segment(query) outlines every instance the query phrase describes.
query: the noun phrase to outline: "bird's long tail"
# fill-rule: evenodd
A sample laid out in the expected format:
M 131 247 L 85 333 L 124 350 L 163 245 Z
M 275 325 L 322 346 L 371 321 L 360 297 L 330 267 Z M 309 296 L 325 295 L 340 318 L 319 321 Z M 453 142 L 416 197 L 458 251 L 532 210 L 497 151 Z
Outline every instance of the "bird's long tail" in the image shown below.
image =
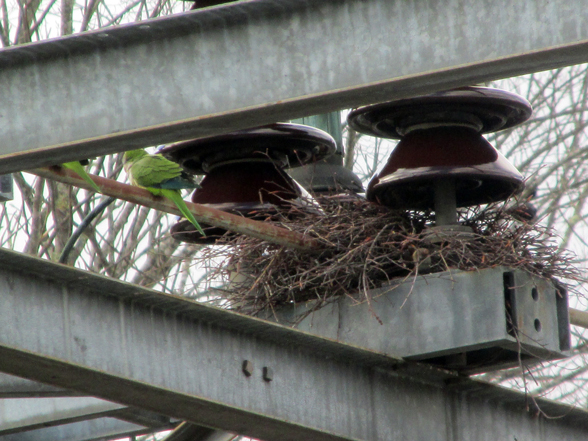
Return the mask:
M 101 191 L 97 184 L 92 180 L 83 167 L 78 161 L 63 163 L 62 166 L 69 169 L 73 170 L 75 172 L 93 188 L 96 192 L 101 193 Z
M 203 230 L 192 214 L 188 209 L 186 204 L 178 190 L 160 189 L 162 195 L 173 201 L 176 205 L 184 217 L 186 217 L 196 228 L 202 235 L 202 236 L 206 236 Z

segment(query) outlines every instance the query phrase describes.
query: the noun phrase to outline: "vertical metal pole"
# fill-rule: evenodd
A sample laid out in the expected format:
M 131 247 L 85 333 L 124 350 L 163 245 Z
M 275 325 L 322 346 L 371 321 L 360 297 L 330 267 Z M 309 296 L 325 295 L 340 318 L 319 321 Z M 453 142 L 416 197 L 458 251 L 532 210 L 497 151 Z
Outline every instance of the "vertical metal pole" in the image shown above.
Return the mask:
M 358 193 L 363 191 L 362 181 L 350 170 L 343 167 L 343 147 L 341 121 L 341 111 L 331 112 L 331 113 L 309 116 L 294 120 L 292 120 L 293 123 L 302 124 L 318 128 L 330 134 L 335 139 L 337 147 L 336 153 L 316 163 L 288 170 L 289 175 L 298 182 L 308 191 L 318 193 L 328 193 L 347 190 Z
M 451 179 L 442 179 L 435 182 L 434 193 L 434 206 L 437 226 L 446 225 L 453 225 L 457 224 L 456 186 L 455 184 L 455 180 Z

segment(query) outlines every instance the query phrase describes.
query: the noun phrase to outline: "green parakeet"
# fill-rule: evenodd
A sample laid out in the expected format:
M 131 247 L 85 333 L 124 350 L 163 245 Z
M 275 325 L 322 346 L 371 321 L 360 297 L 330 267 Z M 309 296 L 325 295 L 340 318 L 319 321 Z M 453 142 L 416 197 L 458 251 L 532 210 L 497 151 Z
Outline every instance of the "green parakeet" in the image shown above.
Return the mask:
M 74 161 L 61 164 L 63 167 L 74 171 L 93 188 L 96 192 L 101 193 L 101 191 L 97 184 L 93 181 L 87 173 L 82 165 L 79 161 Z
M 192 214 L 188 209 L 181 195 L 180 190 L 197 188 L 198 186 L 189 175 L 186 174 L 179 165 L 167 159 L 159 154 L 149 154 L 141 149 L 124 152 L 123 160 L 124 168 L 132 184 L 146 189 L 156 196 L 163 196 L 169 199 L 175 203 L 179 210 L 196 228 L 204 236 L 206 235 Z

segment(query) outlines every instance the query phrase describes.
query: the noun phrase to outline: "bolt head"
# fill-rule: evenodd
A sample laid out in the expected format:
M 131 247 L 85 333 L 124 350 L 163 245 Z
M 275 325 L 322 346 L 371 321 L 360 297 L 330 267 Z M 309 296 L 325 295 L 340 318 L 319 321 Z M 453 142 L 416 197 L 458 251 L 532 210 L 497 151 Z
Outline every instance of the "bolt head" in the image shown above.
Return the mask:
M 262 376 L 264 381 L 269 382 L 273 380 L 273 375 L 274 377 L 273 371 L 274 370 L 269 367 L 263 367 Z
M 245 375 L 245 376 L 250 377 L 253 373 L 254 367 L 252 362 L 248 360 L 244 360 L 242 364 L 242 370 Z

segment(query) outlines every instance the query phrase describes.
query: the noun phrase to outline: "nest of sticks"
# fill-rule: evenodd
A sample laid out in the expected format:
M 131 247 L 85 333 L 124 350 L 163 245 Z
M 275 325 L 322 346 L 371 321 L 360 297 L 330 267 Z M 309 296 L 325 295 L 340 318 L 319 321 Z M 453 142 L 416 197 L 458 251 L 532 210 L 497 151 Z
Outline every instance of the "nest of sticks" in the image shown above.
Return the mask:
M 311 211 L 292 206 L 277 213 L 267 220 L 315 238 L 324 245 L 319 252 L 301 251 L 272 244 L 256 238 L 228 233 L 219 240 L 215 246 L 207 248 L 200 253 L 200 264 L 215 260 L 207 276 L 217 287 L 213 289 L 226 307 L 252 315 L 288 304 L 313 301 L 312 311 L 341 296 L 350 296 L 358 301 L 369 301 L 369 290 L 386 285 L 402 283 L 415 276 L 451 270 L 475 271 L 481 269 L 502 266 L 523 270 L 533 275 L 552 280 L 579 280 L 579 272 L 573 267 L 573 255 L 559 251 L 554 233 L 535 224 L 517 220 L 509 202 L 460 210 L 459 222 L 472 228 L 473 233 L 466 237 L 460 234 L 443 236 L 443 240 L 431 240 L 430 227 L 434 225 L 434 215 L 430 212 L 392 210 L 353 196 L 343 197 L 317 197 L 323 212 Z

